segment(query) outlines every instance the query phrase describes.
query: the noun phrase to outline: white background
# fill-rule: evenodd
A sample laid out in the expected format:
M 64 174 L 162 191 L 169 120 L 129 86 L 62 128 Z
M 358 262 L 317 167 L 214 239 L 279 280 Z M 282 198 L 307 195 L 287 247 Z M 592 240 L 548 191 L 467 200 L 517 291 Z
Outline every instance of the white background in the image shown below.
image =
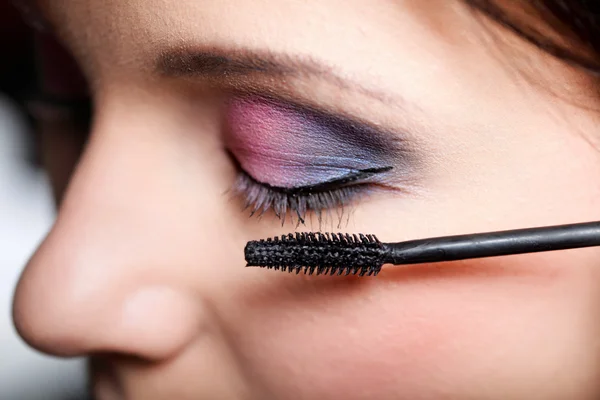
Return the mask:
M 85 384 L 83 364 L 82 360 L 62 360 L 42 355 L 27 347 L 14 330 L 11 319 L 11 300 L 15 285 L 23 266 L 52 223 L 54 214 L 50 191 L 42 171 L 37 171 L 27 164 L 25 150 L 25 134 L 27 127 L 21 115 L 13 104 L 0 94 L 0 400 L 81 400 Z

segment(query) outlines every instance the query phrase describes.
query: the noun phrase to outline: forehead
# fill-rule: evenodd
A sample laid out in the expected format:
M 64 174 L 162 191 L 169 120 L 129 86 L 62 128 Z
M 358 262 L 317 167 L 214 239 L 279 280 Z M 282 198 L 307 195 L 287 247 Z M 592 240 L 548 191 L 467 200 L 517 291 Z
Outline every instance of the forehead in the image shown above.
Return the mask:
M 83 67 L 105 70 L 119 66 L 143 69 L 161 52 L 182 47 L 225 47 L 302 54 L 343 66 L 378 65 L 392 65 L 399 54 L 410 57 L 415 53 L 432 54 L 433 35 L 447 42 L 459 41 L 467 23 L 473 23 L 472 18 L 465 18 L 466 11 L 443 0 L 433 0 L 426 2 L 415 0 L 311 0 L 304 1 L 262 0 L 180 0 L 176 2 L 169 0 L 40 0 L 39 5 L 45 15 L 83 63 L 91 64 Z M 366 71 L 346 71 L 353 74 Z
M 63 0 L 59 2 L 45 0 L 40 3 L 48 15 L 62 31 L 70 31 L 75 37 L 84 26 L 92 32 L 101 32 L 106 40 L 118 35 L 122 42 L 136 40 L 139 50 L 162 45 L 174 45 L 182 41 L 195 41 L 204 44 L 230 42 L 235 43 L 251 41 L 263 42 L 267 39 L 271 46 L 288 46 L 311 39 L 326 39 L 325 33 L 336 36 L 346 31 L 344 23 L 353 23 L 355 29 L 364 32 L 372 29 L 374 19 L 380 22 L 384 19 L 399 21 L 400 15 L 390 16 L 393 3 L 387 0 L 372 0 L 371 6 L 364 0 L 318 0 L 303 1 L 257 0 L 250 2 L 242 0 L 181 0 L 174 2 L 167 0 L 134 0 L 130 1 L 110 0 Z M 361 14 L 365 19 L 359 27 L 355 23 Z

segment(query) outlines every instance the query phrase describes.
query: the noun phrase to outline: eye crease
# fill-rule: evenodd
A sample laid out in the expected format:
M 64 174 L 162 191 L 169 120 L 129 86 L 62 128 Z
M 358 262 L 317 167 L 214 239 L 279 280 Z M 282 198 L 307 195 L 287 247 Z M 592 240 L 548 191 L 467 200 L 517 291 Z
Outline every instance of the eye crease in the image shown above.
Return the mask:
M 404 154 L 391 134 L 382 132 L 370 126 L 313 109 L 254 95 L 233 98 L 227 103 L 226 118 L 226 142 L 229 150 L 239 167 L 240 175 L 235 185 L 235 191 L 246 199 L 246 207 L 251 209 L 252 214 L 262 214 L 271 209 L 284 222 L 288 213 L 297 217 L 299 223 L 304 223 L 307 212 L 312 211 L 320 216 L 321 211 L 342 207 L 355 200 L 358 195 L 366 193 L 376 186 L 389 184 L 392 175 L 397 173 L 395 166 L 407 163 L 399 156 Z

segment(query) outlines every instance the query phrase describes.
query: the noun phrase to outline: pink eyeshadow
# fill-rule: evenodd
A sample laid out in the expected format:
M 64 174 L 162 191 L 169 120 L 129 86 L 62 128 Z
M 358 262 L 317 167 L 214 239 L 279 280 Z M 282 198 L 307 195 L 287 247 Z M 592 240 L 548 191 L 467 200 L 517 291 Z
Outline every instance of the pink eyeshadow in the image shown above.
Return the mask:
M 277 187 L 286 188 L 312 186 L 343 177 L 364 168 L 380 167 L 381 156 L 367 148 L 364 141 L 353 140 L 344 136 L 352 133 L 352 126 L 347 126 L 332 118 L 319 115 L 313 112 L 301 110 L 259 97 L 245 97 L 231 100 L 228 105 L 226 117 L 227 129 L 227 144 L 245 172 L 258 181 Z

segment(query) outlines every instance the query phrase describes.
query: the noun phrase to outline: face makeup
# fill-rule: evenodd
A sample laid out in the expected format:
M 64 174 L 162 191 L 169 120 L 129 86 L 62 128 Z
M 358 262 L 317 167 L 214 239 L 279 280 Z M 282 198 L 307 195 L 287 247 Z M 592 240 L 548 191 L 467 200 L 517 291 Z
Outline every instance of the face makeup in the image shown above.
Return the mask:
M 395 159 L 396 149 L 392 141 L 387 138 L 385 134 L 371 127 L 345 119 L 258 96 L 249 96 L 230 100 L 227 109 L 227 124 L 228 146 L 244 171 L 255 180 L 273 187 L 286 188 L 308 187 L 335 180 L 357 173 L 362 170 L 384 169 L 397 163 Z

